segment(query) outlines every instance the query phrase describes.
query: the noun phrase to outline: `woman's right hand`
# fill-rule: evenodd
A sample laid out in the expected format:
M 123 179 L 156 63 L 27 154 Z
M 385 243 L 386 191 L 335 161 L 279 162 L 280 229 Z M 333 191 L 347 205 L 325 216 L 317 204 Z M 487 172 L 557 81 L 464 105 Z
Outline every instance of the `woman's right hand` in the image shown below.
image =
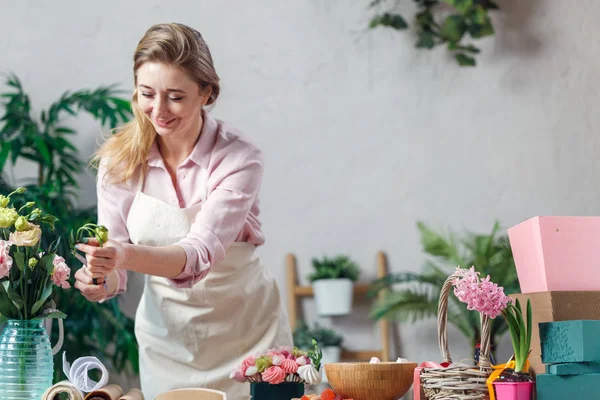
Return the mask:
M 92 274 L 85 265 L 76 272 L 74 276 L 76 281 L 74 286 L 76 287 L 87 300 L 94 302 L 98 302 L 102 300 L 107 296 L 107 292 L 106 285 L 103 284 L 106 278 L 99 278 L 98 284 L 94 284 L 92 281 Z

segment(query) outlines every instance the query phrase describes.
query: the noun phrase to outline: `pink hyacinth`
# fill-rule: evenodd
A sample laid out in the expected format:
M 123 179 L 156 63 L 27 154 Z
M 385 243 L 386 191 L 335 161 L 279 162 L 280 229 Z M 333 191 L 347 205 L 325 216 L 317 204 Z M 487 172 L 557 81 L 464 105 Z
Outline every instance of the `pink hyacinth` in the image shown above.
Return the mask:
M 66 265 L 65 260 L 63 257 L 56 255 L 53 260 L 54 268 L 51 277 L 52 280 L 55 285 L 64 288 L 62 289 L 67 289 L 71 287 L 70 283 L 68 281 L 70 274 L 70 268 Z
M 0 240 L 0 278 L 3 278 L 9 275 L 10 270 L 13 264 L 13 260 L 10 255 L 9 252 L 11 244 L 9 241 Z
M 474 266 L 467 270 L 458 268 L 455 273 L 459 276 L 453 280 L 454 293 L 460 301 L 466 303 L 468 310 L 475 310 L 493 319 L 500 315 L 502 311 L 510 301 L 504 292 L 503 288 L 490 281 L 489 275 L 480 281 L 479 276 L 479 272 L 475 271 Z

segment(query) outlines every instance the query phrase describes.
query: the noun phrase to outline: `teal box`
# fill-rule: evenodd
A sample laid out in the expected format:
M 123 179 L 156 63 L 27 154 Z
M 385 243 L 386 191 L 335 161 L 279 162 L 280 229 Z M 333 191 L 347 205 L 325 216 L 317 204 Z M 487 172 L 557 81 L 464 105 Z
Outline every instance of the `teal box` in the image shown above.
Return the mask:
M 536 386 L 537 400 L 600 400 L 600 391 L 599 387 L 600 379 L 600 374 L 593 374 L 565 376 L 545 374 L 538 374 L 536 377 Z
M 542 362 L 546 364 L 560 363 L 593 362 L 600 361 L 600 320 L 575 320 L 571 321 L 549 322 L 539 324 L 539 328 Z
M 556 375 L 572 375 L 595 374 L 600 374 L 600 363 L 587 363 L 572 363 L 550 364 L 546 365 L 546 373 Z

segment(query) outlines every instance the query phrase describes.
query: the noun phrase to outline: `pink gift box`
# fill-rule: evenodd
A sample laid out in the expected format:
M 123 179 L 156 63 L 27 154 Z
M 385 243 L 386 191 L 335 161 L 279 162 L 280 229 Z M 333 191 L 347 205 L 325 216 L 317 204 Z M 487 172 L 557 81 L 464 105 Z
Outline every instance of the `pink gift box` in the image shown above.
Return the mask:
M 552 291 L 600 291 L 600 217 L 562 216 L 540 216 L 531 218 L 507 230 L 515 262 L 522 293 L 530 293 Z

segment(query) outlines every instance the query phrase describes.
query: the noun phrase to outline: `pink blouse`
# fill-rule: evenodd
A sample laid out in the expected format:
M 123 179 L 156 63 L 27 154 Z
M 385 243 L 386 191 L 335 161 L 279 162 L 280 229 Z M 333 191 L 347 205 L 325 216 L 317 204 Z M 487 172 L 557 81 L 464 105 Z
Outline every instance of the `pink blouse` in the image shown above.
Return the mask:
M 259 246 L 265 242 L 259 219 L 259 193 L 263 172 L 263 153 L 237 130 L 203 112 L 203 125 L 200 137 L 192 152 L 176 170 L 178 191 L 173 184 L 155 142 L 148 157 L 148 172 L 144 183 L 143 192 L 164 202 L 180 208 L 188 208 L 200 203 L 204 194 L 202 189 L 206 190 L 207 197 L 196 217 L 187 236 L 174 244 L 184 248 L 187 258 L 182 274 L 169 280 L 174 286 L 188 288 L 205 277 L 211 267 L 224 259 L 227 248 L 234 242 L 246 242 Z M 138 187 L 137 175 L 125 184 L 111 184 L 104 180 L 106 168 L 100 164 L 97 185 L 98 207 L 98 223 L 106 226 L 109 230 L 109 237 L 113 240 L 130 243 L 126 220 Z M 118 284 L 117 291 L 107 298 L 113 297 L 126 290 L 127 282 L 126 270 L 117 269 Z

